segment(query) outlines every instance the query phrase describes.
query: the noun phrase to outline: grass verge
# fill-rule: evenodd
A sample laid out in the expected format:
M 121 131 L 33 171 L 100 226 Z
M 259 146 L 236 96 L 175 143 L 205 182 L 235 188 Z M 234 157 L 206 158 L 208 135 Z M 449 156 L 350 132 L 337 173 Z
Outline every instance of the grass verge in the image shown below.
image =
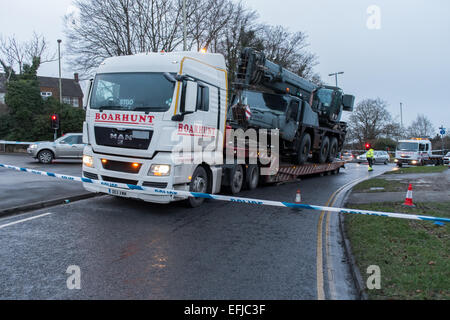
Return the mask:
M 381 192 L 394 192 L 405 191 L 407 183 L 403 183 L 398 181 L 390 181 L 380 178 L 374 178 L 362 182 L 357 185 L 353 188 L 353 192 L 364 192 L 368 193 Z M 371 190 L 371 188 L 384 188 L 381 190 Z
M 384 174 L 405 174 L 412 173 L 410 174 L 417 173 L 438 173 L 446 171 L 444 170 L 449 170 L 449 166 L 419 166 L 415 167 L 411 167 L 403 168 L 405 167 L 399 168 L 395 168 L 394 170 L 385 172 Z
M 430 222 L 368 216 L 348 215 L 345 219 L 346 232 L 351 243 L 354 256 L 365 283 L 369 275 L 365 273 L 369 265 L 378 265 L 381 270 L 381 289 L 367 290 L 369 299 L 412 299 L 416 300 L 435 299 L 450 299 L 450 226 L 439 227 Z M 415 208 L 406 208 L 397 203 L 385 203 L 358 205 L 349 205 L 349 207 L 366 210 L 397 212 L 444 217 L 450 217 L 450 201 L 441 203 L 417 203 Z

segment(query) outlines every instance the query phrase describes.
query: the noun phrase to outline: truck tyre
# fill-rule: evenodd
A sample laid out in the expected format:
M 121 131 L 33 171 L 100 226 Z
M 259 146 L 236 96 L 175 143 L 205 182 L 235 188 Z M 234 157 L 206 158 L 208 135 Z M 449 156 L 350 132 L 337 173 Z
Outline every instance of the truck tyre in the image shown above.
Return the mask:
M 302 165 L 307 162 L 311 147 L 311 136 L 307 133 L 305 133 L 302 138 L 300 144 L 299 148 L 297 152 L 296 162 L 297 164 Z
M 319 153 L 316 154 L 316 162 L 320 163 L 321 164 L 325 163 L 328 159 L 330 143 L 330 141 L 329 137 L 325 136 L 322 141 Z
M 209 185 L 208 176 L 206 170 L 202 167 L 197 167 L 197 168 L 194 172 L 189 188 L 190 192 L 202 193 L 206 193 L 208 189 L 208 183 Z M 195 208 L 198 207 L 203 204 L 203 203 L 205 199 L 203 198 L 199 198 L 189 197 L 187 201 L 187 203 L 191 208 Z
M 233 195 L 235 195 L 239 193 L 242 189 L 244 182 L 244 170 L 242 166 L 243 165 L 236 165 L 230 170 L 229 181 L 229 186 L 227 187 L 227 191 Z
M 327 160 L 327 162 L 334 162 L 332 161 L 336 158 L 338 149 L 338 141 L 336 137 L 332 137 L 330 141 L 329 154 Z
M 43 150 L 39 152 L 37 156 L 38 161 L 43 164 L 48 164 L 52 162 L 54 158 L 53 152 L 49 150 Z
M 256 189 L 259 183 L 259 179 L 260 171 L 258 166 L 256 165 L 249 165 L 246 171 L 246 185 L 247 189 L 252 190 Z

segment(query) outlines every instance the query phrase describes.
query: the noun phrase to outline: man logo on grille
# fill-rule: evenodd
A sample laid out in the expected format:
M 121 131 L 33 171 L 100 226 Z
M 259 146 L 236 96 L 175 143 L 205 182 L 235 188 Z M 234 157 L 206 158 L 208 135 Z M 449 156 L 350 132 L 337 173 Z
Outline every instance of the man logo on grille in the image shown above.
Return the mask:
M 112 133 L 110 135 L 110 139 L 113 140 L 117 140 L 117 144 L 119 145 L 123 145 L 124 141 L 131 141 L 133 140 L 133 136 L 132 135 Z

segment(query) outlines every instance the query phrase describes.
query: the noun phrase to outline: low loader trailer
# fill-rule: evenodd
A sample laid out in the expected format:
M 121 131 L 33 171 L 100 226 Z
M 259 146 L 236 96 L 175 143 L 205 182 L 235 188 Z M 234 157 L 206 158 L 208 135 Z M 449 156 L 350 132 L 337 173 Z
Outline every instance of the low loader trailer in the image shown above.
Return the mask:
M 229 91 L 228 78 L 224 57 L 219 54 L 187 52 L 162 52 L 108 58 L 99 67 L 95 77 L 90 84 L 86 107 L 86 120 L 83 126 L 83 141 L 86 145 L 83 156 L 83 178 L 104 181 L 106 185 L 83 183 L 84 188 L 88 191 L 158 203 L 168 203 L 185 199 L 192 208 L 201 205 L 204 198 L 179 197 L 169 194 L 150 194 L 137 190 L 111 188 L 110 183 L 124 183 L 129 185 L 214 194 L 224 191 L 237 195 L 243 188 L 253 189 L 264 183 L 274 183 L 292 180 L 306 175 L 338 173 L 345 163 L 334 159 L 325 163 L 311 163 L 297 164 L 280 148 L 280 154 L 271 151 L 276 141 L 269 137 L 269 145 L 262 143 L 258 133 L 255 157 L 248 157 L 255 149 L 244 146 L 244 157 L 238 156 L 239 147 L 232 145 L 227 137 L 229 131 L 234 131 L 227 116 Z M 324 157 L 330 157 L 326 149 Z

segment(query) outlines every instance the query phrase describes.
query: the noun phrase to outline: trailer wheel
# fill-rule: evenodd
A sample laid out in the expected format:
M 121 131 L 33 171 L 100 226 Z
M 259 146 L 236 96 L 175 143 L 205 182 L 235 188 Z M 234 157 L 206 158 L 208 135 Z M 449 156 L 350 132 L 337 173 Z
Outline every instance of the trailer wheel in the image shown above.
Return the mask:
M 307 133 L 305 133 L 302 138 L 300 144 L 297 154 L 296 160 L 297 164 L 302 165 L 308 160 L 309 152 L 310 154 L 311 144 L 311 136 Z
M 256 189 L 259 183 L 259 179 L 260 171 L 258 166 L 256 165 L 249 165 L 246 171 L 246 185 L 249 190 L 253 190 Z
M 227 188 L 229 192 L 233 195 L 235 195 L 239 193 L 242 189 L 244 182 L 244 170 L 242 165 L 234 165 L 230 172 L 229 179 L 229 185 Z
M 324 163 L 327 161 L 329 154 L 330 141 L 329 137 L 325 136 L 322 141 L 319 153 L 316 154 L 316 162 L 323 164 Z
M 329 162 L 331 162 L 336 158 L 338 149 L 338 141 L 336 137 L 332 137 L 330 141 L 329 154 L 327 160 Z
M 208 180 L 208 176 L 204 168 L 202 167 L 198 167 L 194 172 L 190 185 L 189 189 L 191 192 L 202 193 L 206 193 L 207 191 L 209 181 Z M 200 207 L 198 206 L 202 205 L 205 199 L 203 198 L 199 198 L 189 197 L 187 201 L 188 205 L 193 208 Z

